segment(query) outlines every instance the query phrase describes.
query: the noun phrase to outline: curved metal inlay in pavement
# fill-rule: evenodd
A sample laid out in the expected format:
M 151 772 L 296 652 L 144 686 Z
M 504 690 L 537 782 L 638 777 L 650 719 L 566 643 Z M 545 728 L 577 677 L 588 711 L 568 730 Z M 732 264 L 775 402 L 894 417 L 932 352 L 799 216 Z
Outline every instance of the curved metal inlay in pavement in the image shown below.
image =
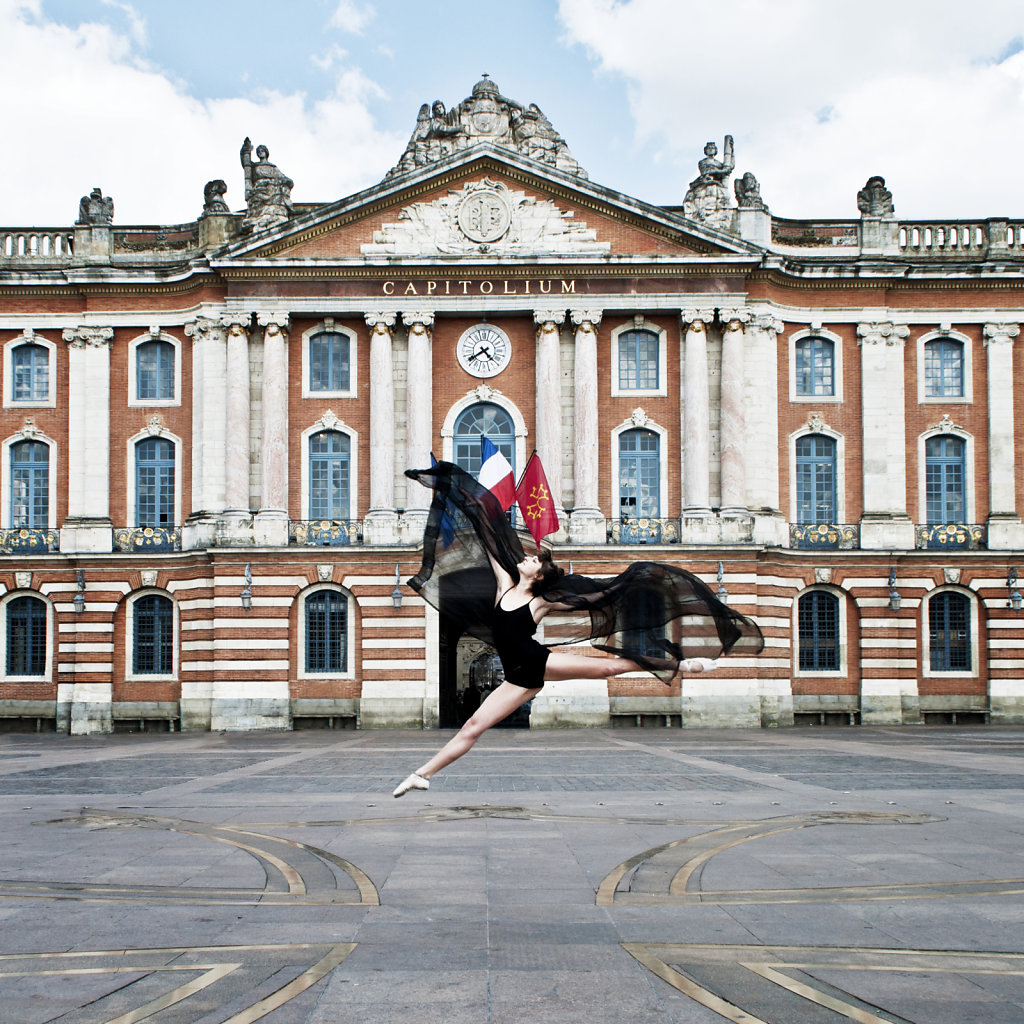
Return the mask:
M 194 836 L 231 846 L 255 858 L 263 868 L 266 881 L 262 888 L 231 888 L 208 886 L 120 885 L 68 882 L 0 880 L 0 897 L 119 901 L 123 900 L 168 901 L 204 904 L 337 905 L 376 906 L 380 903 L 378 892 L 369 877 L 354 864 L 325 850 L 293 840 L 267 835 L 238 826 L 216 825 L 167 817 L 116 814 L 94 809 L 84 809 L 77 817 L 49 821 L 48 825 L 83 826 L 93 828 L 135 828 L 159 830 Z M 349 883 L 340 889 L 339 882 Z

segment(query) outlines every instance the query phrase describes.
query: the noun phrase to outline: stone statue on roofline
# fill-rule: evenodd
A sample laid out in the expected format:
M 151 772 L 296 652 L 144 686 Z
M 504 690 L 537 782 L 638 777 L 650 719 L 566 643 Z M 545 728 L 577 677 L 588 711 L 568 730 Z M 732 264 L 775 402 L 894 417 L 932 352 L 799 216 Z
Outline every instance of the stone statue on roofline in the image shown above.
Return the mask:
M 256 149 L 257 162 L 252 162 L 252 143 L 247 136 L 241 148 L 240 156 L 245 178 L 245 196 L 247 211 L 242 223 L 243 230 L 258 231 L 285 221 L 292 214 L 291 191 L 294 183 L 274 164 L 269 161 L 269 149 L 261 144 Z
M 485 75 L 473 88 L 471 95 L 450 110 L 439 100 L 421 106 L 416 125 L 401 159 L 388 173 L 387 177 L 408 173 L 446 159 L 459 152 L 484 143 L 512 151 L 526 158 L 583 178 L 588 177 L 572 156 L 565 142 L 536 104 L 524 105 L 501 94 L 496 84 Z
M 91 194 L 81 197 L 77 225 L 112 225 L 114 205 L 111 197 L 103 196 L 101 187 L 92 188 Z
M 759 183 L 753 173 L 748 171 L 734 182 L 734 190 L 738 207 L 744 209 L 769 211 L 761 196 Z
M 732 223 L 732 205 L 727 185 L 728 179 L 735 167 L 733 136 L 725 135 L 722 160 L 718 159 L 717 144 L 710 140 L 704 147 L 704 156 L 698 163 L 699 175 L 689 185 L 684 201 L 684 214 L 690 219 L 700 221 L 719 230 L 730 230 Z
M 227 190 L 226 183 L 221 179 L 208 181 L 204 187 L 204 204 L 202 216 L 226 214 L 230 212 L 227 204 L 223 198 Z
M 894 215 L 894 205 L 892 199 L 892 193 L 885 186 L 884 178 L 878 175 L 869 177 L 865 185 L 857 194 L 857 204 L 862 216 L 875 217 L 888 217 Z

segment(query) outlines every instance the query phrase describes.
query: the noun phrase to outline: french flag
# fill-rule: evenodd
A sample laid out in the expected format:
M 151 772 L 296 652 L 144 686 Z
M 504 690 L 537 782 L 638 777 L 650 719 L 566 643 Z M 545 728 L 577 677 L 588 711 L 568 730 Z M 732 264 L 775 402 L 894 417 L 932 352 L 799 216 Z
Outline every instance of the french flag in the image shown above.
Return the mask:
M 516 500 L 516 490 L 513 469 L 505 457 L 486 436 L 481 435 L 481 466 L 478 478 L 480 484 L 492 492 L 498 499 L 503 510 L 507 510 Z

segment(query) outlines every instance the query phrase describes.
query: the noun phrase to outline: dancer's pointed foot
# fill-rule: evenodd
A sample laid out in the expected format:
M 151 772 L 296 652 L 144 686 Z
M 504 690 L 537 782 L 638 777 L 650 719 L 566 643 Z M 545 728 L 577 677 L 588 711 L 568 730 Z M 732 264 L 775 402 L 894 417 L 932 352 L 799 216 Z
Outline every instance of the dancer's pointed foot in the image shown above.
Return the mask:
M 430 785 L 429 780 L 415 773 L 411 773 L 393 792 L 393 797 L 397 798 L 414 789 L 419 790 L 428 790 Z
M 719 663 L 717 659 L 712 659 L 700 657 L 683 660 L 680 664 L 681 670 L 692 674 L 697 673 L 712 671 L 719 667 Z

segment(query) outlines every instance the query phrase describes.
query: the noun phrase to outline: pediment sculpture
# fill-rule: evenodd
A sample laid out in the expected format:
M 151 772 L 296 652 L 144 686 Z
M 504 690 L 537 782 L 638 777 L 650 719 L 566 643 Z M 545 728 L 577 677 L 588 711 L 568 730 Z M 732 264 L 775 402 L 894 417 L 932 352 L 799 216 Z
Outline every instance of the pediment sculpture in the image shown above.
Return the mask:
M 687 218 L 699 221 L 719 230 L 732 230 L 733 210 L 727 182 L 735 167 L 733 136 L 725 135 L 722 159 L 718 159 L 718 149 L 715 142 L 709 141 L 704 147 L 704 157 L 698 162 L 699 176 L 690 183 L 684 199 L 684 213 Z
M 402 158 L 388 173 L 387 177 L 406 173 L 442 160 L 457 152 L 481 143 L 488 143 L 514 151 L 528 158 L 583 178 L 588 176 L 572 156 L 565 142 L 536 104 L 523 104 L 502 95 L 494 82 L 485 75 L 474 87 L 471 95 L 450 110 L 439 100 L 421 106 L 416 125 Z

